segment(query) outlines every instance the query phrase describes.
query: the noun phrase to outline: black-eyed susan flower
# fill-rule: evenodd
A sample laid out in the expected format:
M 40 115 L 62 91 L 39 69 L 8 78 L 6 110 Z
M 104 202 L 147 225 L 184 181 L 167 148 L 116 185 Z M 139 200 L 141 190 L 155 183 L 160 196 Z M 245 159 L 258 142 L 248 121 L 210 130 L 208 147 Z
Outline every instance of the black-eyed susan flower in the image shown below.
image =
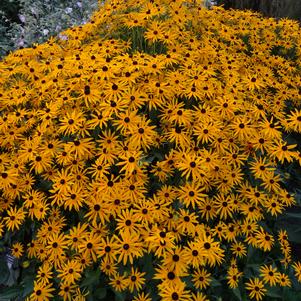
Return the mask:
M 256 301 L 262 300 L 262 299 L 267 291 L 264 286 L 263 282 L 258 278 L 253 278 L 255 279 L 250 279 L 249 282 L 246 283 L 246 288 L 249 292 L 249 294 L 250 298 L 255 299 L 256 299 Z
M 290 114 L 287 121 L 288 125 L 287 125 L 289 129 L 291 129 L 296 132 L 301 132 L 301 111 L 296 109 L 295 110 L 295 111 Z
M 118 262 L 123 262 L 123 264 L 127 264 L 125 263 L 128 262 L 133 263 L 133 259 L 139 257 L 141 257 L 143 253 L 143 246 L 141 242 L 139 240 L 139 236 L 136 234 L 131 234 L 127 233 L 121 233 L 120 238 L 116 236 L 116 241 L 118 244 L 118 252 L 119 256 L 118 258 Z
M 51 264 L 47 261 L 46 261 L 39 267 L 37 275 L 37 280 L 38 282 L 43 284 L 44 285 L 49 284 L 51 279 L 53 278 L 53 274 L 52 270 L 53 268 Z
M 137 296 L 134 297 L 133 301 L 151 301 L 150 295 L 148 293 L 142 292 L 140 293 L 138 293 Z
M 19 242 L 17 242 L 13 244 L 11 248 L 11 252 L 13 256 L 17 258 L 21 258 L 24 252 L 24 246 Z
M 10 185 L 15 184 L 16 184 L 17 178 L 17 172 L 13 169 L 9 170 L 5 169 L 7 170 L 1 170 L 0 176 L 1 182 L 0 180 L 0 185 L 1 189 L 5 189 L 9 187 Z
M 97 234 L 93 234 L 91 231 L 91 233 L 87 233 L 84 237 L 82 242 L 79 244 L 78 248 L 78 252 L 83 255 L 83 257 L 88 259 L 91 258 L 95 263 L 97 260 L 97 252 L 99 248 L 100 244 L 100 238 Z
M 246 256 L 247 252 L 246 247 L 243 243 L 237 242 L 238 243 L 233 243 L 231 249 L 232 253 L 237 257 L 242 257 Z
M 233 289 L 238 287 L 239 283 L 239 281 L 243 273 L 239 271 L 237 267 L 233 267 L 231 266 L 228 271 L 227 275 L 226 279 L 227 277 L 229 287 Z
M 145 282 L 145 277 L 144 279 L 145 273 L 146 272 L 141 272 L 137 269 L 133 268 L 131 268 L 131 272 L 129 276 L 129 285 L 128 285 L 130 292 L 133 292 L 134 290 L 139 292 L 142 288 Z
M 159 293 L 162 299 L 162 301 L 172 301 L 181 300 L 185 301 L 189 300 L 189 292 L 185 290 L 185 286 L 183 282 L 180 282 L 173 286 L 164 286 L 164 287 Z
M 285 287 L 291 287 L 291 281 L 288 276 L 289 275 L 283 274 L 285 273 L 280 273 L 279 282 L 280 286 Z
M 192 206 L 192 208 L 194 208 L 204 200 L 207 195 L 202 192 L 204 192 L 204 188 L 200 183 L 194 182 L 190 183 L 187 183 L 183 186 L 179 187 L 178 193 L 178 197 L 181 202 L 187 207 Z
M 129 280 L 125 275 L 121 275 L 117 273 L 116 273 L 110 277 L 110 284 L 113 288 L 115 291 L 120 292 L 126 289 L 127 285 L 128 287 Z
M 18 208 L 14 207 L 16 208 L 11 208 L 7 210 L 7 212 L 8 216 L 3 218 L 4 223 L 5 221 L 6 227 L 10 230 L 19 229 L 25 218 L 26 213 L 25 212 L 23 209 L 24 208 Z
M 63 264 L 61 269 L 58 270 L 59 273 L 58 276 L 64 283 L 71 285 L 71 284 L 75 284 L 76 281 L 81 278 L 81 274 L 82 268 L 81 263 L 75 260 L 70 260 L 72 261 L 68 261 Z
M 181 172 L 183 176 L 187 179 L 192 178 L 193 180 L 200 177 L 200 173 L 205 171 L 204 164 L 204 160 L 200 157 L 193 154 L 181 153 L 183 154 L 178 153 L 180 154 L 177 154 L 178 159 L 175 165 Z
M 280 278 L 280 274 L 277 270 L 277 269 L 270 265 L 270 266 L 265 265 L 260 268 L 260 275 L 262 278 L 264 283 L 268 283 L 270 286 L 274 286 L 279 282 Z
M 35 281 L 34 284 L 34 290 L 32 294 L 30 295 L 29 300 L 34 301 L 40 301 L 44 300 L 46 301 L 50 300 L 53 296 L 52 292 L 55 290 L 52 286 L 52 283 L 48 284 L 43 284 Z
M 198 293 L 192 293 L 192 300 L 195 301 L 207 301 L 209 300 L 206 295 L 201 292 L 196 292 Z
M 211 274 L 207 271 L 203 269 L 196 269 L 193 274 L 192 281 L 193 281 L 196 288 L 199 289 L 203 289 L 207 287 L 210 283 L 211 279 L 210 278 Z
M 301 263 L 298 261 L 294 263 L 293 266 L 295 275 L 299 282 L 301 282 Z
M 273 236 L 268 233 L 261 227 L 260 226 L 260 230 L 257 230 L 256 233 L 256 240 L 257 238 L 256 245 L 257 245 L 265 251 L 270 251 L 274 243 L 274 239 Z

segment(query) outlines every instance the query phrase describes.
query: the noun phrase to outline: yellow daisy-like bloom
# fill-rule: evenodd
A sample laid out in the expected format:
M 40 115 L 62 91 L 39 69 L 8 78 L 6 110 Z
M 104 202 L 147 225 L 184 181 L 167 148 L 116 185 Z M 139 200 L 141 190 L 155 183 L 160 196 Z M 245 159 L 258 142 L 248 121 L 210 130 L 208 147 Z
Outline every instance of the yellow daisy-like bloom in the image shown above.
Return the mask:
M 271 250 L 272 247 L 274 242 L 274 238 L 269 234 L 263 230 L 261 226 L 259 231 L 258 229 L 256 232 L 256 236 L 255 236 L 257 240 L 256 243 L 257 246 L 261 248 L 265 251 L 267 251 Z
M 243 274 L 243 273 L 239 271 L 237 267 L 230 267 L 229 271 L 228 269 L 227 278 L 229 287 L 233 289 L 238 287 L 240 278 Z
M 178 197 L 181 202 L 188 208 L 191 204 L 192 208 L 195 208 L 197 204 L 201 204 L 207 195 L 201 192 L 205 191 L 204 190 L 204 188 L 200 183 L 194 182 L 191 183 L 186 183 L 186 185 L 185 186 L 181 186 L 178 192 Z
M 192 300 L 195 301 L 209 301 L 209 300 L 203 293 L 199 292 L 195 293 L 197 294 L 193 293 L 192 294 Z
M 250 298 L 255 299 L 256 299 L 256 301 L 262 300 L 264 296 L 267 291 L 264 287 L 264 285 L 262 281 L 258 278 L 253 278 L 255 279 L 250 279 L 249 282 L 246 283 L 246 289 L 249 290 L 249 294 Z
M 130 292 L 131 292 L 135 291 L 133 290 L 140 291 L 145 282 L 145 278 L 142 276 L 145 276 L 146 273 L 144 272 L 139 272 L 138 269 L 131 268 L 131 273 L 129 276 L 129 285 L 128 285 Z
M 81 264 L 78 261 L 72 260 L 63 264 L 62 269 L 58 270 L 59 274 L 58 277 L 64 282 L 69 285 L 74 284 L 79 278 L 80 280 L 82 268 Z
M 187 301 L 190 299 L 189 292 L 187 291 L 185 291 L 185 286 L 183 282 L 179 282 L 174 286 L 164 286 L 164 287 L 159 293 L 162 299 L 160 300 L 165 301 L 173 301 L 180 300 Z
M 110 279 L 110 284 L 117 292 L 121 292 L 122 291 L 128 286 L 129 280 L 125 275 L 120 275 L 117 273 L 113 275 L 112 276 Z
M 133 259 L 137 257 L 141 257 L 143 253 L 143 246 L 141 242 L 139 241 L 139 237 L 135 234 L 123 233 L 122 235 L 121 233 L 121 238 L 117 237 L 116 236 L 116 240 L 118 243 L 119 248 L 118 249 L 119 256 L 118 261 L 122 261 L 124 265 L 125 263 L 129 261 L 132 265 Z
M 279 284 L 280 278 L 280 273 L 276 270 L 278 269 L 274 268 L 271 266 L 270 266 L 265 265 L 260 268 L 260 275 L 263 279 L 264 283 L 268 283 L 271 286 L 275 286 L 278 282 Z
M 49 284 L 51 279 L 53 278 L 53 274 L 52 269 L 53 268 L 49 262 L 45 261 L 42 266 L 40 266 L 37 274 L 37 278 L 38 282 L 42 283 L 44 285 Z
M 184 176 L 187 180 L 191 177 L 194 181 L 196 178 L 200 178 L 200 173 L 205 172 L 203 163 L 204 161 L 202 158 L 198 157 L 194 154 L 190 154 L 184 153 L 182 155 L 178 154 L 178 160 L 175 164 L 176 167 L 182 172 L 182 176 Z
M 301 131 L 301 111 L 296 109 L 295 108 L 295 112 L 292 112 L 289 116 L 287 121 L 288 125 L 287 125 L 289 129 L 291 129 L 296 132 L 300 133 Z
M 237 257 L 243 257 L 247 255 L 247 252 L 246 247 L 243 243 L 237 242 L 238 243 L 233 243 L 231 249 L 232 253 Z
M 24 248 L 22 244 L 19 242 L 17 242 L 13 244 L 11 248 L 12 255 L 17 258 L 21 258 L 24 252 Z
M 52 292 L 55 290 L 52 286 L 52 284 L 51 283 L 46 285 L 35 281 L 34 284 L 34 290 L 32 294 L 30 295 L 29 300 L 32 301 L 46 301 L 50 300 L 53 296 Z
M 301 281 L 301 264 L 298 260 L 297 262 L 293 264 L 293 268 L 294 268 L 295 275 L 300 283 Z
M 195 271 L 192 278 L 195 286 L 198 289 L 203 289 L 207 287 L 210 283 L 210 278 L 211 274 L 209 273 L 207 273 L 207 271 L 203 269 L 199 269 Z
M 285 273 L 280 273 L 279 282 L 280 286 L 287 287 L 291 287 L 291 281 L 288 276 L 289 275 L 283 274 Z
M 12 169 L 13 170 L 2 170 L 0 174 L 0 188 L 3 189 L 8 188 L 10 185 L 15 184 L 16 184 L 17 177 L 17 173 L 16 171 Z
M 3 218 L 4 223 L 5 221 L 6 227 L 10 230 L 19 229 L 25 218 L 26 214 L 23 208 L 10 208 L 7 212 L 8 216 Z

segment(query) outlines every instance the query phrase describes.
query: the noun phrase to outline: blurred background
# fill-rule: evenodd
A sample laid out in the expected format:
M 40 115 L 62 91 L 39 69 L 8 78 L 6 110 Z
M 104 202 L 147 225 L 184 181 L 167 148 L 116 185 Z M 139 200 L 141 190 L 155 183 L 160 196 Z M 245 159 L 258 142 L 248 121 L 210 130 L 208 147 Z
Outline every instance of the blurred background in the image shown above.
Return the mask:
M 262 12 L 264 15 L 279 18 L 286 18 L 284 17 L 301 20 L 301 0 L 217 0 L 214 2 L 218 5 L 222 5 L 226 8 L 246 9 L 250 9 Z

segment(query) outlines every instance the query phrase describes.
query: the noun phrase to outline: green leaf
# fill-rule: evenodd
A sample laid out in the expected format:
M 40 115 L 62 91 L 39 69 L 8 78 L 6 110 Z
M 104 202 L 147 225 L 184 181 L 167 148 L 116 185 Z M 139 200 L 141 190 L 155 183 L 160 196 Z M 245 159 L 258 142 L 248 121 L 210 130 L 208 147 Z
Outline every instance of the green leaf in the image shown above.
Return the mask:
M 106 297 L 107 293 L 107 289 L 105 287 L 101 287 L 97 289 L 93 292 L 93 295 L 98 299 L 104 299 Z
M 301 219 L 301 213 L 290 213 L 288 212 L 284 214 L 284 219 L 287 215 L 287 217 L 298 218 L 296 219 Z
M 0 292 L 0 300 L 3 301 L 9 301 L 14 298 L 18 297 L 20 294 L 20 287 L 11 287 L 9 288 L 3 288 L 4 292 Z
M 297 301 L 301 300 L 301 293 L 299 292 L 293 291 L 292 288 L 284 288 L 283 297 L 282 301 L 283 300 L 288 301 Z
M 217 280 L 213 278 L 212 279 L 210 283 L 210 286 L 213 287 L 221 286 L 222 284 Z
M 34 278 L 35 280 L 34 274 L 30 275 L 26 275 L 23 279 L 22 283 L 21 283 L 23 287 L 22 297 L 25 297 L 32 293 L 34 286 Z
M 266 294 L 268 296 L 272 298 L 275 298 L 282 299 L 281 293 L 279 288 L 276 288 L 273 287 L 269 288 Z
M 116 292 L 115 293 L 115 301 L 125 301 L 126 297 L 124 293 Z
M 0 277 L 0 284 L 6 284 L 7 280 L 8 281 L 10 274 L 9 267 L 8 269 L 7 263 L 4 257 L 0 257 L 0 272 L 1 270 Z
M 242 298 L 239 288 L 236 288 L 232 289 L 232 290 L 234 294 L 238 299 L 238 300 L 242 301 Z
M 101 271 L 98 269 L 96 270 L 90 270 L 85 273 L 85 277 L 80 286 L 81 287 L 87 287 L 91 285 L 97 285 L 99 283 Z

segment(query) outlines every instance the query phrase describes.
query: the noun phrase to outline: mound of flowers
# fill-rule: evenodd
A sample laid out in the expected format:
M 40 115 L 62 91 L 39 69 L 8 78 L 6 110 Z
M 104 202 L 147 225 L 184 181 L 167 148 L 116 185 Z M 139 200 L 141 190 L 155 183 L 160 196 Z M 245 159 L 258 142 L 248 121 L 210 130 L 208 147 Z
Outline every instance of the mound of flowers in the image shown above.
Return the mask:
M 106 1 L 87 24 L 69 29 L 46 43 L 11 53 L 0 64 L 0 234 L 18 261 L 35 274 L 33 289 L 23 296 L 31 300 L 114 300 L 155 300 L 231 300 L 249 297 L 258 301 L 278 289 L 291 288 L 292 281 L 301 280 L 301 263 L 293 261 L 287 231 L 276 226 L 278 216 L 295 203 L 294 195 L 286 190 L 281 169 L 286 164 L 301 164 L 300 145 L 288 143 L 287 136 L 301 132 L 301 79 L 300 75 L 301 33 L 298 23 L 290 20 L 267 19 L 256 13 L 203 7 L 201 1 L 162 0 Z M 263 261 L 251 264 L 254 257 Z

